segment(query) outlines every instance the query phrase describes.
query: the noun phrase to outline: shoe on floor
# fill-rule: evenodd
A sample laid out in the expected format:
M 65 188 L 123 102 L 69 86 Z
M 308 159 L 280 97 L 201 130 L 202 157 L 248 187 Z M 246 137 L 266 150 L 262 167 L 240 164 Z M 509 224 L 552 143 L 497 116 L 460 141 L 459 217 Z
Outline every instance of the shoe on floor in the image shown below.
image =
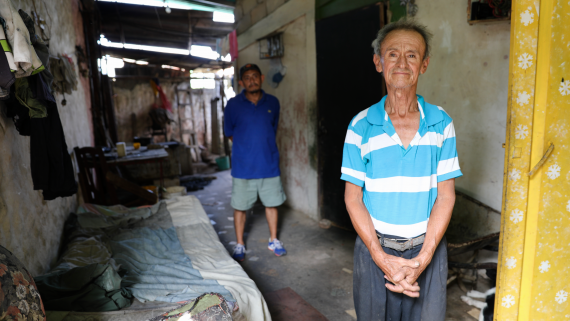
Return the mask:
M 287 254 L 287 252 L 284 248 L 282 243 L 277 239 L 273 239 L 273 242 L 270 237 L 268 247 L 269 250 L 273 251 L 276 256 L 282 256 Z
M 238 243 L 234 248 L 232 256 L 236 261 L 243 261 L 245 258 L 245 252 L 246 250 L 244 245 Z

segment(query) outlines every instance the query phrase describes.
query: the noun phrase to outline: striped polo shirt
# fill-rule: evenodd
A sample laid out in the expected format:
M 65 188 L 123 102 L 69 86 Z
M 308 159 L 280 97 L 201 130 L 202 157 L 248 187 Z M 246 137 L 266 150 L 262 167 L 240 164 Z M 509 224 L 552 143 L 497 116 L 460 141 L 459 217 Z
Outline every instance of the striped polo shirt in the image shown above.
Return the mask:
M 418 105 L 421 117 L 418 131 L 406 150 L 384 108 L 386 96 L 378 103 L 361 112 L 352 119 L 349 125 L 344 145 L 341 179 L 363 187 L 363 201 L 370 214 L 376 230 L 381 233 L 407 238 L 415 237 L 426 232 L 431 211 L 437 197 L 437 183 L 443 181 L 462 176 L 457 156 L 455 132 L 452 120 L 442 108 L 425 102 L 422 96 L 418 96 Z

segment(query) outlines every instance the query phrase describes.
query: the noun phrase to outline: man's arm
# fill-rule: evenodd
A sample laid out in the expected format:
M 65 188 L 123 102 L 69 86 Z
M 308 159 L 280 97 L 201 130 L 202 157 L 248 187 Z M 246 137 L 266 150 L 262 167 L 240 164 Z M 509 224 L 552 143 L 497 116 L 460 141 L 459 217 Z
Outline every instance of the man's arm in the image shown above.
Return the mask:
M 352 223 L 361 239 L 367 247 L 375 263 L 385 274 L 387 279 L 397 285 L 386 284 L 386 287 L 393 292 L 403 293 L 411 297 L 419 297 L 419 287 L 414 279 L 413 283 L 407 282 L 404 267 L 409 267 L 409 270 L 414 271 L 417 267 L 417 262 L 401 258 L 387 254 L 383 251 L 379 241 L 369 213 L 363 202 L 363 197 L 362 187 L 346 181 L 345 194 L 345 201 Z
M 431 261 L 438 245 L 444 235 L 450 221 L 455 201 L 455 179 L 453 178 L 438 183 L 438 195 L 432 210 L 429 220 L 425 239 L 420 252 L 416 258 L 414 259 L 420 263 L 419 269 L 409 269 L 411 273 L 406 278 L 408 282 L 415 282 L 420 275 L 427 267 Z
M 233 98 L 228 101 L 228 102 L 225 109 L 224 108 L 223 115 L 224 119 L 223 124 L 224 135 L 230 139 L 233 143 L 234 128 L 233 105 Z

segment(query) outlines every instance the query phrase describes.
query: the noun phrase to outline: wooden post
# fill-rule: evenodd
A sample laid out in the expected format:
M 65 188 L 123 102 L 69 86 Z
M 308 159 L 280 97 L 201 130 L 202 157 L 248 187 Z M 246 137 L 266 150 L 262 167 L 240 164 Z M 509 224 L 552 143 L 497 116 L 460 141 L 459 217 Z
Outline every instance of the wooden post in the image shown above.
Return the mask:
M 95 146 L 107 146 L 106 130 L 102 108 L 101 82 L 97 59 L 100 58 L 100 49 L 97 42 L 99 36 L 98 27 L 98 20 L 96 14 L 96 5 L 94 0 L 82 0 L 83 8 L 82 15 L 84 24 L 86 48 L 90 78 L 91 99 L 92 101 L 91 107 L 94 130 Z

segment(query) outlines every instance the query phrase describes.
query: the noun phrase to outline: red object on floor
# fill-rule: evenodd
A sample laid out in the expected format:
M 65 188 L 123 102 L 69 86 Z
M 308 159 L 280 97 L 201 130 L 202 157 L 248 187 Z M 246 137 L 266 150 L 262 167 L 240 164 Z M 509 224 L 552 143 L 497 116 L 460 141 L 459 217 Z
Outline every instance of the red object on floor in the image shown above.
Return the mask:
M 273 321 L 329 321 L 326 317 L 313 307 L 294 291 L 288 287 L 276 291 L 264 294 L 265 299 L 267 304 Z

